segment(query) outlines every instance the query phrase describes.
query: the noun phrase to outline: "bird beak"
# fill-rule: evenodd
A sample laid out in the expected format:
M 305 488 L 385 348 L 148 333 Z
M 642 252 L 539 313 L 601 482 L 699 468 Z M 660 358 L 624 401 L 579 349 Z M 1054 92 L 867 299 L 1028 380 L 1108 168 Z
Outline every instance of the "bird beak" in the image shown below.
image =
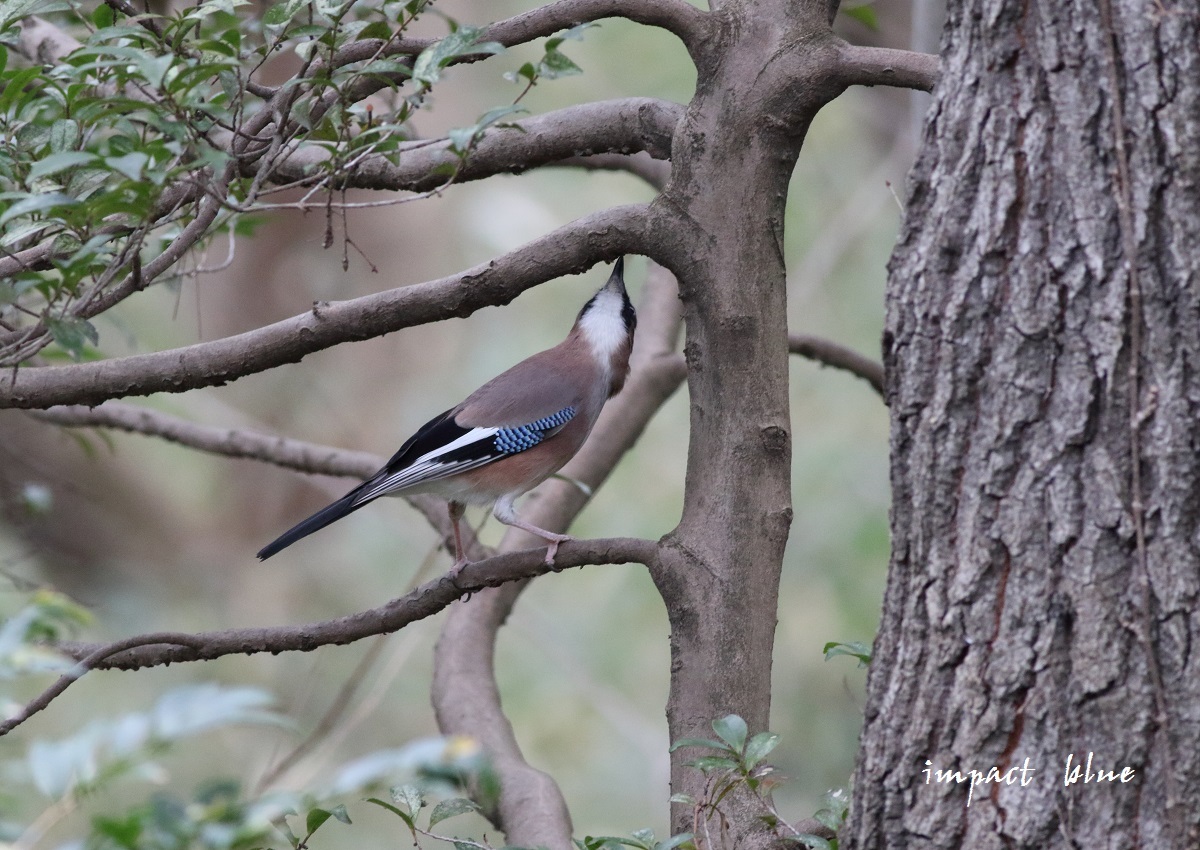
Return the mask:
M 621 292 L 625 292 L 625 283 L 623 279 L 624 258 L 622 255 L 616 262 L 610 277 L 606 283 L 604 288 L 613 288 Z

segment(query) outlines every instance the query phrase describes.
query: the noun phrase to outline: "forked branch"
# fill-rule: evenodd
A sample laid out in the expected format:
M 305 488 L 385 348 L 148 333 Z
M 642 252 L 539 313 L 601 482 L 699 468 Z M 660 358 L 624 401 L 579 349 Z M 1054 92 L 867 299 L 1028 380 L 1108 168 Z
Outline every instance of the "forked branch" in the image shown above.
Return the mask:
M 301 360 L 304 356 L 344 342 L 366 340 L 407 327 L 468 315 L 483 307 L 508 303 L 525 290 L 552 279 L 584 271 L 597 262 L 627 253 L 646 253 L 652 214 L 645 204 L 614 208 L 577 220 L 492 261 L 436 281 L 393 289 L 344 302 L 318 302 L 306 313 L 243 334 L 172 350 L 88 363 L 7 371 L 0 375 L 0 408 L 42 408 L 67 404 L 97 404 L 108 399 L 223 385 L 238 378 Z
M 464 595 L 486 588 L 535 576 L 551 571 L 544 563 L 544 548 L 500 555 L 466 566 L 454 581 L 447 573 L 382 606 L 333 620 L 295 626 L 235 629 L 204 633 L 158 633 L 128 638 L 109 644 L 62 643 L 56 647 L 80 663 L 24 708 L 22 712 L 0 724 L 0 736 L 9 732 L 43 709 L 84 673 L 97 669 L 133 670 L 187 661 L 209 660 L 232 654 L 274 653 L 313 650 L 323 646 L 347 644 L 369 636 L 392 633 L 442 610 Z M 653 542 L 630 538 L 613 538 L 562 543 L 556 558 L 556 570 L 592 564 L 651 563 L 657 547 Z

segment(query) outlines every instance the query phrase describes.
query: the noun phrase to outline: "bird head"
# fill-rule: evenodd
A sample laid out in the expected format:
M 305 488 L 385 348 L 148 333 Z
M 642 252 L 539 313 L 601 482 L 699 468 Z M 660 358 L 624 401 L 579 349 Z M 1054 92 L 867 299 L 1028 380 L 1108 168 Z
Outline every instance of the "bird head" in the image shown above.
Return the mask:
M 629 369 L 629 358 L 636 326 L 636 313 L 627 293 L 623 277 L 623 257 L 618 259 L 607 282 L 583 307 L 576 321 L 576 327 L 596 358 L 607 370 L 610 376 L 610 396 L 618 392 L 623 385 Z

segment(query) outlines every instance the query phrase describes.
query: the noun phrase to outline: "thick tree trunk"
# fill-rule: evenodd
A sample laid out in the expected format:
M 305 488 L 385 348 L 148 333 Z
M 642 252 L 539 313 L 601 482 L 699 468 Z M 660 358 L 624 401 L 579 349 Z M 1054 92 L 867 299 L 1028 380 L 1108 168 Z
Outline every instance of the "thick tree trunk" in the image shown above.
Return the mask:
M 1200 624 L 1200 30 L 1195 4 L 1100 0 L 1096 5 L 975 0 L 950 8 L 943 73 L 910 189 L 906 228 L 892 261 L 884 344 L 892 422 L 893 554 L 881 628 L 871 668 L 863 741 L 844 846 L 859 848 L 1196 848 L 1200 844 L 1200 655 L 1192 652 Z M 938 782 L 937 770 L 990 771 L 992 783 Z M 1085 769 L 1068 785 L 1067 758 Z M 1098 768 L 1118 773 L 1117 781 L 1097 781 Z

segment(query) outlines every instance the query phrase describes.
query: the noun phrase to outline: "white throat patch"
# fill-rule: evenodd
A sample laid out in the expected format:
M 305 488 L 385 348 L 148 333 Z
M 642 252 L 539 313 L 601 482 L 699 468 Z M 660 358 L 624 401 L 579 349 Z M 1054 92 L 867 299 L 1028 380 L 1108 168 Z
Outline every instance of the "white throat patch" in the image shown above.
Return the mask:
M 624 302 L 618 292 L 605 288 L 598 293 L 590 307 L 580 320 L 580 328 L 598 361 L 608 368 L 614 355 L 627 340 L 628 334 L 623 317 Z

